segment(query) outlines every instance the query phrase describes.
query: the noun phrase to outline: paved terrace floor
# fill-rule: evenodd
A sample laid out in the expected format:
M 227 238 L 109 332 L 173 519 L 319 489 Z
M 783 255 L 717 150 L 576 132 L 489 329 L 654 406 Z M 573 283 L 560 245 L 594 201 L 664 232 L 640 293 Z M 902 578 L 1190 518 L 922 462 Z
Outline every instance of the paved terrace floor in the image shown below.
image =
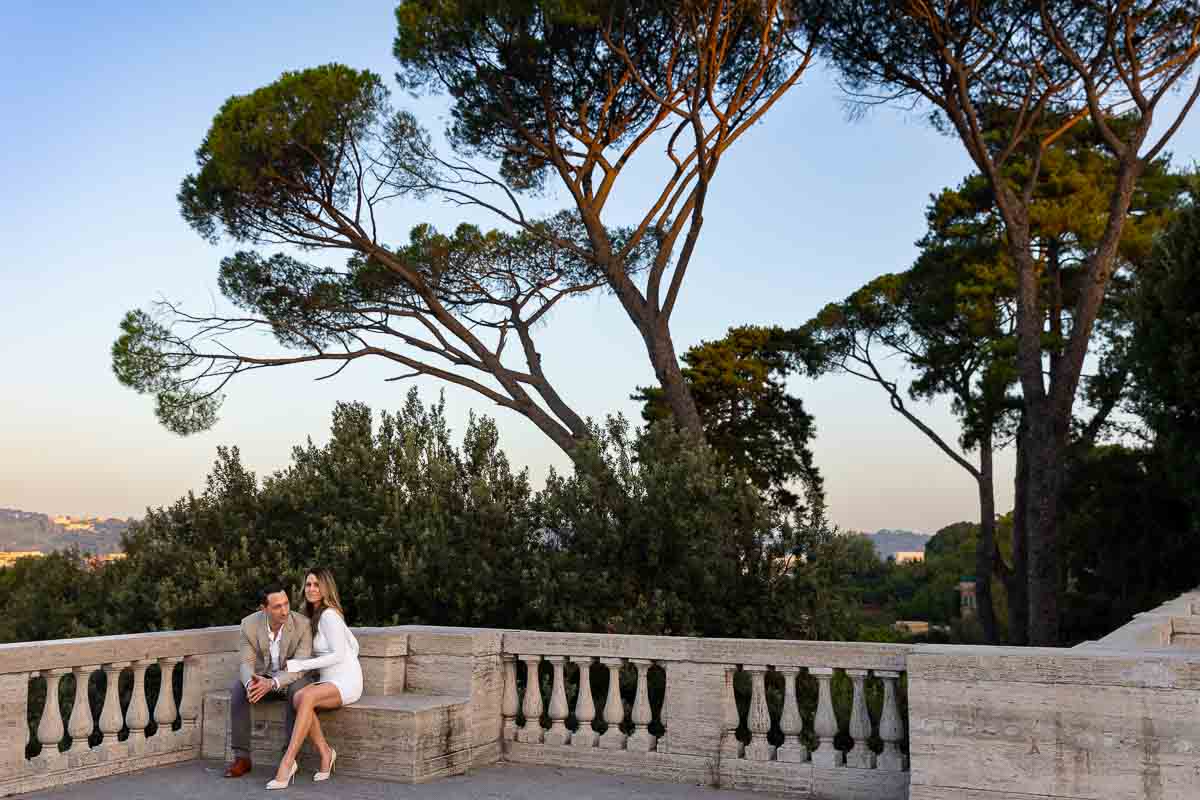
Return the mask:
M 329 800 L 333 798 L 354 798 L 358 800 L 570 800 L 636 800 L 694 798 L 705 800 L 767 800 L 781 795 L 717 789 L 701 786 L 642 780 L 572 769 L 505 764 L 474 770 L 468 775 L 445 778 L 421 785 L 389 783 L 334 775 L 328 783 L 313 784 L 311 774 L 298 773 L 296 782 L 286 791 L 268 791 L 263 787 L 273 776 L 273 769 L 258 765 L 251 774 L 239 779 L 223 779 L 223 764 L 207 761 L 193 761 L 179 765 L 146 770 L 142 772 L 75 784 L 66 787 L 21 795 L 26 800 L 235 800 L 246 798 L 270 798 L 274 800 Z

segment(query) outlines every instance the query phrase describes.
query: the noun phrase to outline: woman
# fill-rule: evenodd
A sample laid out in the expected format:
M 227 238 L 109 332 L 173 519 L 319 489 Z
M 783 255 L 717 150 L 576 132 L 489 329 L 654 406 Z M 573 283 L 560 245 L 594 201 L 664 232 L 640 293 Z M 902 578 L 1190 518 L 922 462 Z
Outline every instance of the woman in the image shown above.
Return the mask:
M 304 586 L 305 602 L 304 609 L 313 631 L 313 659 L 288 659 L 286 666 L 288 673 L 320 669 L 319 680 L 296 692 L 292 701 L 297 712 L 292 737 L 277 770 L 276 777 L 266 785 L 268 789 L 287 788 L 296 773 L 298 753 L 306 737 L 311 738 L 320 755 L 322 768 L 314 776 L 314 781 L 323 781 L 330 778 L 337 755 L 324 737 L 316 714 L 317 710 L 331 710 L 357 701 L 362 694 L 363 680 L 358 658 L 359 648 L 356 638 L 346 625 L 334 579 L 329 569 L 315 568 L 307 574 Z

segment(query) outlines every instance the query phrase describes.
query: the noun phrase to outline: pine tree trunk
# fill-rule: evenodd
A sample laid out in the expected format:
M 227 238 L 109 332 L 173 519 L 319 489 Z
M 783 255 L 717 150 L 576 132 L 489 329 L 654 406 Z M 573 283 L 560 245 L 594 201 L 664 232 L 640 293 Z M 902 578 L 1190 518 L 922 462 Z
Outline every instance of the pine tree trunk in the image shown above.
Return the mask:
M 642 330 L 648 352 L 658 381 L 664 392 L 664 398 L 671 410 L 677 425 L 700 440 L 705 438 L 699 411 L 679 365 L 679 361 L 669 331 L 663 326 L 655 324 L 648 330 Z
M 1034 646 L 1057 646 L 1059 642 L 1059 604 L 1058 509 L 1064 448 L 1050 408 L 1035 409 L 1030 421 L 1027 442 L 1027 487 L 1026 510 L 1028 574 L 1028 629 L 1029 643 Z
M 976 552 L 976 588 L 977 612 L 987 644 L 999 643 L 992 592 L 992 580 L 996 522 L 993 471 L 993 456 L 991 439 L 989 435 L 980 442 L 980 473 L 979 480 L 980 526 Z
M 1012 567 L 1007 587 L 1009 606 L 1009 629 L 1008 640 L 1010 644 L 1021 646 L 1028 644 L 1028 578 L 1026 510 L 1028 499 L 1028 474 L 1026 453 L 1028 428 L 1023 414 L 1017 437 L 1017 448 L 1012 535 Z

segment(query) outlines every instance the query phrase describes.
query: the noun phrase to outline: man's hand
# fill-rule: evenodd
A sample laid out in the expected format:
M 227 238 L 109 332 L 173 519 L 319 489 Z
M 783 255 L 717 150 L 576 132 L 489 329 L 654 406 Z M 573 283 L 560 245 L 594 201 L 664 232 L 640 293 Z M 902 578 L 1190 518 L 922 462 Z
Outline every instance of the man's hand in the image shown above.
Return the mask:
M 247 690 L 247 696 L 250 703 L 256 703 L 260 700 L 275 687 L 272 681 L 265 680 L 256 675 L 251 680 Z

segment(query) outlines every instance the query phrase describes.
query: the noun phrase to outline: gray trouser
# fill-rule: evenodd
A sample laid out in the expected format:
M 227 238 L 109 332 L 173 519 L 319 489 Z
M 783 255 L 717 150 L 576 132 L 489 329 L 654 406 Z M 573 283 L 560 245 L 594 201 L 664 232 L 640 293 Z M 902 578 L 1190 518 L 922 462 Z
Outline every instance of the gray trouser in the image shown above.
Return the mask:
M 251 704 L 248 699 L 245 686 L 236 679 L 231 689 L 231 746 L 234 758 L 251 758 Z M 294 694 L 313 681 L 312 675 L 307 673 L 281 690 L 268 692 L 258 703 L 273 701 L 286 701 L 285 720 L 285 729 L 286 739 L 290 742 L 295 720 L 295 710 L 291 701 Z

